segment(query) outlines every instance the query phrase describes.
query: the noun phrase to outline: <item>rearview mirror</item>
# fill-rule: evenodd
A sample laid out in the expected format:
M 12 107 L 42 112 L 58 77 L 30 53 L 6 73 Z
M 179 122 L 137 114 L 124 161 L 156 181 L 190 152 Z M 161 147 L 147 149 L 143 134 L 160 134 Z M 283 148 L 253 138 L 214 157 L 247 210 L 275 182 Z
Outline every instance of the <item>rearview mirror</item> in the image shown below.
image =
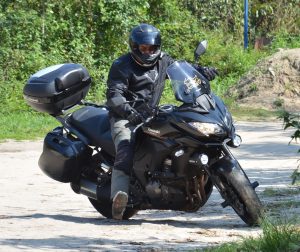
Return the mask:
M 195 63 L 198 59 L 199 59 L 200 55 L 204 54 L 207 48 L 207 40 L 204 40 L 200 42 L 194 52 Z

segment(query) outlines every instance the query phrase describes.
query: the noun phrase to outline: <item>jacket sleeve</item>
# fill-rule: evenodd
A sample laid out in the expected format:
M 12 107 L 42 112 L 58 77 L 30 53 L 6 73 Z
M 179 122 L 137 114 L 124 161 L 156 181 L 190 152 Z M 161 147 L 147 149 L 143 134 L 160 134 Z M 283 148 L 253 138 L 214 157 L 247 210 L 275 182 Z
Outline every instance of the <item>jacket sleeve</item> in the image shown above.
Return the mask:
M 175 62 L 175 59 L 174 59 L 169 55 L 163 52 L 164 64 L 165 72 L 166 70 L 171 64 Z M 165 76 L 166 79 L 168 79 L 167 73 Z
M 167 61 L 167 66 L 169 66 L 176 61 L 169 55 L 166 55 Z
M 117 61 L 115 61 L 112 66 L 109 73 L 108 77 L 107 84 L 108 85 L 106 93 L 107 105 L 113 113 L 123 118 L 125 118 L 130 114 L 131 110 L 131 106 L 127 103 L 126 102 L 126 93 L 128 89 L 128 79 L 124 72 L 122 72 L 121 68 Z

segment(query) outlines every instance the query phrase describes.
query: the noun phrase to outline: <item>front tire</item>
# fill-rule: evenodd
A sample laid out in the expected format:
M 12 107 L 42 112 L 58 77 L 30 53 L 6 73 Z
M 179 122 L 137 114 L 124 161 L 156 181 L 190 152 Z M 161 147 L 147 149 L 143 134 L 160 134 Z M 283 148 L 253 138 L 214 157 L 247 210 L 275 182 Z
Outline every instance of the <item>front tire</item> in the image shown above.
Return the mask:
M 230 172 L 231 173 L 224 174 L 220 177 L 221 181 L 221 187 L 222 187 L 220 191 L 222 196 L 225 200 L 226 204 L 230 205 L 243 221 L 250 226 L 258 225 L 262 216 L 263 208 L 261 203 L 247 176 L 243 171 L 237 167 Z

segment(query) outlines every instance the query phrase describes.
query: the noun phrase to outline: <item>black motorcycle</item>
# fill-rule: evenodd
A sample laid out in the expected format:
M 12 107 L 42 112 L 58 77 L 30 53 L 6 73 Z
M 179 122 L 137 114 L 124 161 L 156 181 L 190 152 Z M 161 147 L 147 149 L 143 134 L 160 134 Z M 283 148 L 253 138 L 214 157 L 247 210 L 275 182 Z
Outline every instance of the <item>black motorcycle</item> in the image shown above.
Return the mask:
M 138 210 L 151 209 L 163 209 L 195 212 L 206 203 L 212 192 L 214 185 L 224 199 L 222 207 L 231 206 L 244 222 L 251 226 L 258 223 L 261 216 L 262 205 L 254 189 L 258 186 L 257 182 L 251 183 L 238 162 L 227 147 L 238 147 L 242 140 L 235 132 L 231 115 L 220 98 L 211 92 L 209 81 L 191 65 L 185 61 L 177 61 L 168 67 L 167 73 L 177 100 L 183 103 L 179 106 L 171 105 L 162 105 L 155 109 L 154 113 L 136 128 L 137 140 L 133 166 L 131 172 L 129 199 L 123 218 L 127 219 L 133 216 Z M 55 117 L 62 125 L 46 135 L 44 142 L 43 151 L 39 160 L 39 166 L 51 178 L 61 182 L 70 182 L 72 189 L 76 192 L 87 196 L 96 210 L 107 218 L 112 218 L 110 196 L 111 176 L 115 155 L 115 150 L 111 136 L 107 107 L 83 101 L 91 85 L 91 79 L 86 69 L 80 65 L 72 63 L 52 66 L 42 70 L 31 76 L 24 89 L 24 96 L 28 104 L 38 111 L 45 112 Z M 206 42 L 202 41 L 194 52 L 196 60 L 206 49 Z

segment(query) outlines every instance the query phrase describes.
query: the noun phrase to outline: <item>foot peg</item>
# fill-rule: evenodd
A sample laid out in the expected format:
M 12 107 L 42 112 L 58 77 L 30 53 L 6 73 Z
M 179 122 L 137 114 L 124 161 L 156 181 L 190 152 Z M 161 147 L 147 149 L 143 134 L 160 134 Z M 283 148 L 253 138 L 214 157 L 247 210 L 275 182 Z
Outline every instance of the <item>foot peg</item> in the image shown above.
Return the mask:
M 256 180 L 255 182 L 251 183 L 252 188 L 254 189 L 259 186 L 259 184 Z
M 221 206 L 224 208 L 230 205 L 228 201 L 225 200 L 222 204 L 221 202 Z

